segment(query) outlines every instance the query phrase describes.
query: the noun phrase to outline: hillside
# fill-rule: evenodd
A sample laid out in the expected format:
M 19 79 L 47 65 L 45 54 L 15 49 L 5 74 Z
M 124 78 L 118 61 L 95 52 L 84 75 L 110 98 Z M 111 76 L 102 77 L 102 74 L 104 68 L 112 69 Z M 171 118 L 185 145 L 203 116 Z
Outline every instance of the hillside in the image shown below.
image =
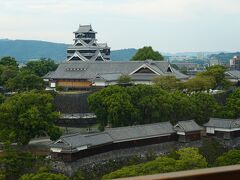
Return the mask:
M 233 56 L 240 56 L 240 52 L 234 52 L 232 53 L 224 53 L 214 54 L 210 56 L 210 58 L 217 59 L 224 63 L 228 63 L 231 58 L 232 60 Z
M 58 62 L 61 61 L 65 60 L 66 56 L 67 56 L 66 52 L 67 48 L 69 45 L 68 44 L 60 43 L 55 43 L 43 41 L 31 40 L 16 40 L 0 39 L 0 57 L 7 56 L 12 56 L 16 58 L 19 62 L 23 63 L 29 60 L 29 59 L 50 58 Z M 127 61 L 136 53 L 136 49 L 131 48 L 133 49 L 129 49 L 115 50 L 111 52 L 111 60 Z
M 66 49 L 68 45 L 66 44 L 54 43 L 42 41 L 30 40 L 0 40 L 0 57 L 7 56 L 11 56 L 15 57 L 18 61 L 23 63 L 30 59 L 46 58 L 50 58 L 55 60 L 58 61 L 64 60 L 66 56 Z
M 124 49 L 111 51 L 111 59 L 115 61 L 128 61 L 134 56 L 137 51 L 137 49 L 131 48 L 127 49 Z

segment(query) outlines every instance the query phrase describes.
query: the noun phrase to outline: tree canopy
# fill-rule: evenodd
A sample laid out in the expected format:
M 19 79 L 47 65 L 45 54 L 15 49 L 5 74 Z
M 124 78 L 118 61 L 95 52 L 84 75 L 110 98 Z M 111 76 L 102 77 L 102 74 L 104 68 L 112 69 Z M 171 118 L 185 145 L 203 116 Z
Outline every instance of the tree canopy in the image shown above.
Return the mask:
M 218 157 L 215 162 L 215 165 L 218 166 L 225 166 L 229 165 L 240 164 L 240 150 L 236 150 L 234 149 L 232 150 L 231 150 Z
M 179 80 L 174 76 L 159 76 L 155 78 L 154 77 L 153 81 L 155 84 L 163 89 L 168 90 L 175 90 L 180 88 L 181 84 L 180 85 L 180 80 Z
M 215 99 L 210 95 L 206 93 L 195 93 L 191 95 L 185 94 L 179 91 L 173 91 L 169 92 L 163 89 L 158 86 L 144 85 L 140 85 L 125 87 L 115 85 L 113 86 L 109 86 L 89 96 L 88 101 L 90 107 L 93 112 L 97 115 L 99 123 L 103 127 L 110 123 L 114 127 L 132 125 L 139 124 L 143 124 L 168 121 L 175 123 L 178 121 L 191 119 L 195 118 L 196 122 L 200 124 L 204 123 L 214 114 L 217 103 Z
M 8 80 L 5 84 L 6 84 L 6 88 L 13 91 L 27 91 L 31 90 L 36 89 L 40 90 L 44 88 L 44 83 L 42 78 L 32 73 L 31 71 L 24 70 L 19 72 L 18 73 L 18 74 L 14 77 Z
M 7 56 L 0 59 L 0 65 L 9 66 L 19 67 L 18 66 L 18 64 L 15 58 L 13 57 Z
M 128 75 L 121 75 L 118 79 L 118 83 L 121 84 L 130 83 L 131 81 L 131 77 Z
M 26 174 L 20 177 L 20 180 L 68 180 L 70 179 L 66 176 L 62 174 L 57 174 L 45 172 L 39 172 L 41 173 L 31 174 Z
M 145 46 L 145 47 L 138 49 L 138 50 L 135 55 L 130 59 L 133 61 L 139 61 L 137 60 L 141 61 L 146 60 L 148 59 L 161 61 L 165 59 L 163 57 L 158 51 L 154 51 L 151 46 Z
M 220 88 L 223 88 L 228 84 L 224 73 L 226 69 L 225 67 L 218 65 L 214 65 L 216 66 L 211 66 L 207 68 L 207 70 L 198 74 L 198 76 L 209 77 L 213 77 L 215 81 L 216 85 L 215 84 L 215 89 L 216 87 Z
M 49 59 L 43 59 L 45 58 L 35 61 L 31 61 L 27 62 L 26 66 L 23 68 L 26 69 L 29 71 L 31 71 L 38 76 L 41 77 L 45 75 L 50 71 L 52 71 L 56 70 L 58 66 L 53 60 Z
M 110 179 L 126 177 L 145 175 L 161 173 L 177 171 L 182 170 L 187 170 L 207 167 L 207 163 L 205 158 L 200 154 L 199 153 L 197 148 L 192 148 L 188 147 L 190 148 L 184 148 L 177 151 L 176 152 L 177 156 L 175 158 L 167 156 L 161 156 L 152 161 L 145 163 L 124 167 L 116 171 L 110 173 L 103 176 L 103 179 Z
M 32 138 L 37 137 L 43 135 L 49 135 L 52 140 L 55 140 L 59 138 L 61 134 L 60 129 L 54 125 L 54 121 L 58 120 L 58 113 L 54 111 L 53 102 L 53 98 L 50 94 L 41 92 L 31 91 L 29 92 L 19 93 L 11 97 L 4 102 L 0 107 L 0 140 L 3 142 L 9 141 L 10 142 L 15 142 L 21 145 L 26 145 Z

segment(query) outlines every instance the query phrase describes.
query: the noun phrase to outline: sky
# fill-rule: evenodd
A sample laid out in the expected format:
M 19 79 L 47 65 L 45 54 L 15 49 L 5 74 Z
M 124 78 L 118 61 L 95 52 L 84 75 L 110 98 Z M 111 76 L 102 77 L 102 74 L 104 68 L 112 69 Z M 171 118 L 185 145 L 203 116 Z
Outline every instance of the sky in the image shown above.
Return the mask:
M 0 38 L 19 39 L 40 40 L 63 43 L 73 44 L 73 31 L 77 30 L 79 24 L 91 24 L 94 30 L 98 32 L 97 36 L 98 42 L 107 42 L 110 47 L 114 50 L 128 48 L 138 48 L 148 45 L 161 52 L 173 52 L 210 51 L 240 51 L 240 0 L 117 0 L 19 0 L 0 0 Z

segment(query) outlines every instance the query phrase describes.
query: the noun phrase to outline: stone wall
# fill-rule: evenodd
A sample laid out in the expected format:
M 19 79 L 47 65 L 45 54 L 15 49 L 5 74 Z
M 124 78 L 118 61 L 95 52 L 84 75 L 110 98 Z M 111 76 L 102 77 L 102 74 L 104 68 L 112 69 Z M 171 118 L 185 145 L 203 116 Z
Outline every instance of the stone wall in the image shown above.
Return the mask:
M 200 147 L 201 145 L 201 141 L 193 141 L 195 142 L 186 143 L 172 142 L 168 142 L 164 143 L 145 146 L 116 150 L 87 157 L 80 159 L 77 161 L 69 163 L 57 161 L 53 161 L 51 165 L 53 171 L 63 173 L 71 177 L 79 168 L 86 166 L 93 166 L 100 163 L 104 164 L 106 161 L 111 160 L 116 161 L 123 158 L 127 158 L 133 156 L 137 156 L 135 155 L 142 157 L 146 156 L 147 153 L 151 152 L 157 154 L 155 155 L 165 154 L 173 150 L 173 149 L 177 149 L 185 147 Z

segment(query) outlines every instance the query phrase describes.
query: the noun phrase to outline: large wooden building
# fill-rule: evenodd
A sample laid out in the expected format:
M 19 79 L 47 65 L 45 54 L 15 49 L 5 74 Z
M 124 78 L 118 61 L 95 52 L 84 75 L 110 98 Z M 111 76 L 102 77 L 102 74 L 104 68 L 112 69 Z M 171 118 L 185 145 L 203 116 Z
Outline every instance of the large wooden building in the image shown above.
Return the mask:
M 125 62 L 117 61 L 105 61 L 101 62 L 97 61 L 90 61 L 86 62 L 80 61 L 71 61 L 60 63 L 56 71 L 51 72 L 44 76 L 44 80 L 49 83 L 49 87 L 54 88 L 58 86 L 70 89 L 89 89 L 92 87 L 103 87 L 114 84 L 118 84 L 118 80 L 121 75 L 126 75 L 130 76 L 132 84 L 152 84 L 153 79 L 158 76 L 174 76 L 178 79 L 183 80 L 188 79 L 188 76 L 183 74 L 171 67 L 170 63 L 166 61 L 157 61 L 148 60 L 144 61 L 131 61 Z

